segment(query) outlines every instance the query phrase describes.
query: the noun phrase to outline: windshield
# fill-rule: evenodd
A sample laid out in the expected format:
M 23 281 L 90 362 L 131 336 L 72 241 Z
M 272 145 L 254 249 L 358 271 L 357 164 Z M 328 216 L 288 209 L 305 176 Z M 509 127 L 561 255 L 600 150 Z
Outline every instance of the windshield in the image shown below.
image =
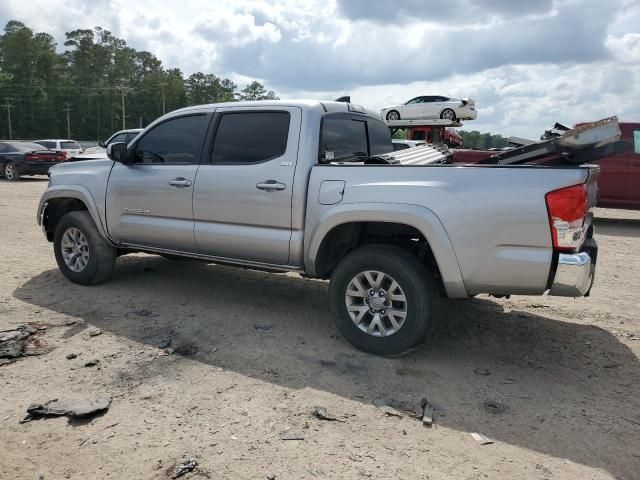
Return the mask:
M 36 143 L 28 142 L 16 142 L 8 144 L 15 150 L 21 152 L 28 152 L 32 151 L 47 150 L 43 146 Z

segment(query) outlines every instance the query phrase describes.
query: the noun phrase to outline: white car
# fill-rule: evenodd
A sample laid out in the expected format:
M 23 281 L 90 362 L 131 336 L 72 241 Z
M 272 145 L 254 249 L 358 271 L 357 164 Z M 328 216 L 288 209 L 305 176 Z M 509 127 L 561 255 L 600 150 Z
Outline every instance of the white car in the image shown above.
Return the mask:
M 50 150 L 54 151 L 63 152 L 66 154 L 67 158 L 73 156 L 83 153 L 83 149 L 77 142 L 73 140 L 59 139 L 45 139 L 41 140 L 35 140 L 34 142 Z
M 119 131 L 115 133 L 105 141 L 99 142 L 98 146 L 85 149 L 85 154 L 81 159 L 96 158 L 106 158 L 106 147 L 111 143 L 122 142 L 129 143 L 144 129 L 138 128 L 133 129 L 128 129 Z
M 426 141 L 422 140 L 418 140 L 396 139 L 392 139 L 393 150 L 395 151 L 406 150 L 404 149 L 415 148 L 421 146 L 426 145 Z
M 442 119 L 454 121 L 461 120 L 473 120 L 477 118 L 477 112 L 475 109 L 475 102 L 470 99 L 460 99 L 442 96 L 420 96 L 412 99 L 404 104 L 388 107 L 381 111 L 381 117 L 388 121 L 427 119 Z

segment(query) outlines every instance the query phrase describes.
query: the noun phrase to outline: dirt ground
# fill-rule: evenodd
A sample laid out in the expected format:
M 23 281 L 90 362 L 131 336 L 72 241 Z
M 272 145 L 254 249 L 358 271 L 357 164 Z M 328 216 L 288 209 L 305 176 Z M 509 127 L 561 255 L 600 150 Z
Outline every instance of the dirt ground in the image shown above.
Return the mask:
M 0 478 L 5 479 L 146 479 L 167 478 L 185 454 L 197 460 L 197 468 L 181 478 L 244 479 L 444 479 L 640 479 L 640 281 L 640 212 L 598 210 L 595 235 L 601 247 L 596 282 L 590 298 L 513 297 L 509 300 L 486 297 L 446 303 L 434 338 L 415 352 L 400 359 L 377 358 L 357 351 L 339 336 L 327 308 L 327 283 L 281 274 L 277 275 L 189 261 L 176 262 L 147 254 L 119 258 L 113 280 L 100 286 L 84 287 L 68 283 L 58 271 L 52 251 L 35 222 L 36 205 L 47 179 L 30 179 L 17 183 L 0 182 L 0 332 L 27 323 L 44 329 L 32 337 L 40 353 L 0 367 Z M 56 399 L 79 399 L 106 396 L 113 398 L 109 411 L 89 421 L 70 422 L 63 417 L 19 423 L 31 403 Z M 409 416 L 390 416 L 372 404 L 374 399 L 386 397 L 414 403 L 426 396 L 436 407 L 432 429 Z M 324 421 L 310 415 L 316 405 L 343 421 Z M 481 432 L 496 442 L 480 446 L 469 433 Z M 302 435 L 304 440 L 282 440 L 286 434 Z M 96 367 L 83 366 L 91 358 L 100 360 Z M 97 336 L 88 335 L 95 328 L 103 332 Z

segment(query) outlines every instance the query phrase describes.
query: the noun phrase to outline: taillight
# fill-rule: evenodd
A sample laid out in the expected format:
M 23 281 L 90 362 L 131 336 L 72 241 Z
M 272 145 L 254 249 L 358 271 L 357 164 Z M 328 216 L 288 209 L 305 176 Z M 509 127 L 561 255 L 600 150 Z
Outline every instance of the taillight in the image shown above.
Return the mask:
M 552 191 L 546 195 L 546 201 L 551 229 L 553 245 L 554 249 L 566 251 L 573 251 L 580 247 L 582 243 L 584 234 L 584 224 L 588 209 L 588 196 L 585 184 L 581 184 Z
M 39 159 L 39 155 L 35 153 L 26 153 L 24 157 L 25 160 L 30 161 L 38 160 Z
M 67 158 L 67 156 L 65 152 L 56 152 L 55 157 L 55 161 L 59 161 L 61 162 L 66 160 Z

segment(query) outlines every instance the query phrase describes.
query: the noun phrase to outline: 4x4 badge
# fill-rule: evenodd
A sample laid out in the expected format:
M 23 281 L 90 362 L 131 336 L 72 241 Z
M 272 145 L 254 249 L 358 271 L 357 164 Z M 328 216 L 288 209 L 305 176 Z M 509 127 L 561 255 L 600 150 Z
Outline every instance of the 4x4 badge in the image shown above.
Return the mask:
M 284 161 L 279 164 L 282 166 L 293 166 L 293 162 Z

